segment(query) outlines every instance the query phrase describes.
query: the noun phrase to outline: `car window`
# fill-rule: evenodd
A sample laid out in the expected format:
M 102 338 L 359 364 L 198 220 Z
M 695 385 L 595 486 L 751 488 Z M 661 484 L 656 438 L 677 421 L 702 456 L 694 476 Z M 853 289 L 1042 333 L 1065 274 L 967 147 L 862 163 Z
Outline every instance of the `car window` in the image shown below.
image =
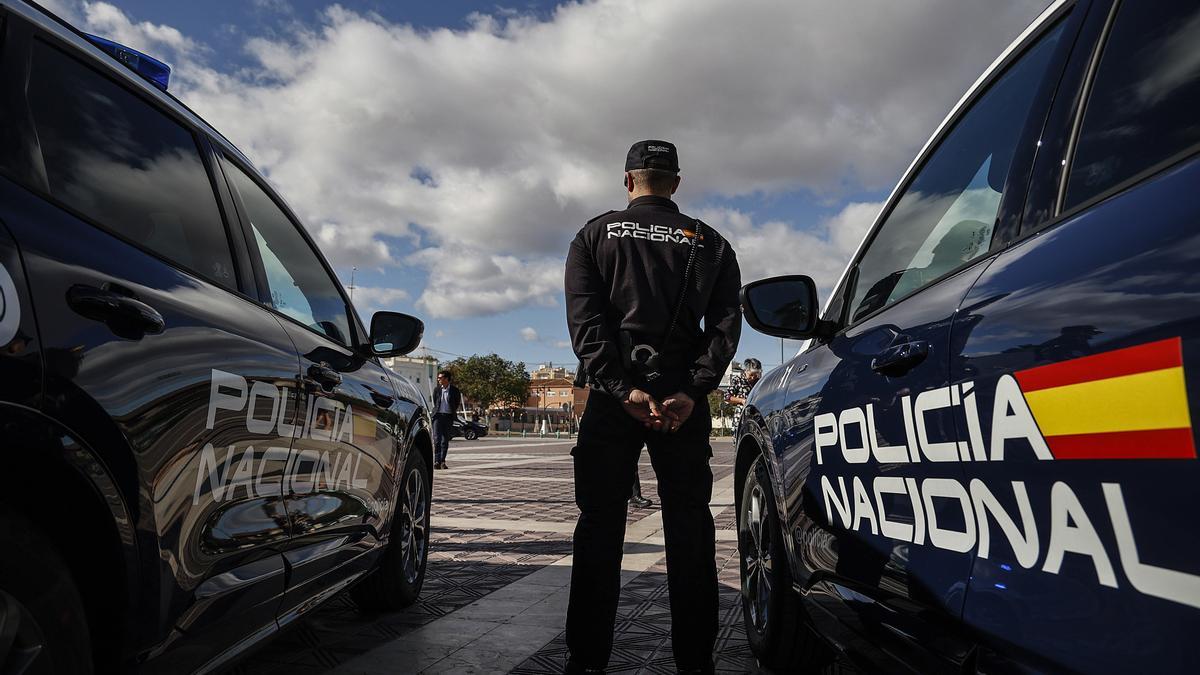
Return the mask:
M 196 139 L 189 130 L 131 92 L 46 43 L 34 41 L 27 99 L 36 131 L 51 197 L 113 232 L 227 288 L 236 288 L 236 278 L 227 234 Z
M 258 184 L 237 166 L 224 161 L 227 176 L 241 197 L 266 274 L 272 306 L 280 312 L 342 344 L 349 345 L 351 336 L 347 308 L 337 284 L 326 271 L 316 253 L 300 233 L 296 225 Z
M 1055 45 L 1063 29 L 1061 22 L 1015 62 L 974 104 L 943 139 L 903 193 L 860 259 L 851 304 L 851 322 L 890 304 L 957 267 L 988 252 L 1012 155 Z
M 1082 122 L 1068 181 L 1064 209 L 1080 204 L 1165 161 L 1200 144 L 1200 8 L 1194 0 L 1165 0 L 1151 3 L 1122 2 L 1109 38 L 1103 50 Z

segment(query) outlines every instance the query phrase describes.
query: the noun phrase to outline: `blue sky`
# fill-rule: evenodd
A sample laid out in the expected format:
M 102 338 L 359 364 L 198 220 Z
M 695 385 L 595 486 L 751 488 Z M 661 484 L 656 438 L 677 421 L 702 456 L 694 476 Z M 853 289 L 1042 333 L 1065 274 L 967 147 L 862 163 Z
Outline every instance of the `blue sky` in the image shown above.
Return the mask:
M 450 28 L 462 29 L 468 26 L 467 16 L 475 12 L 500 13 L 515 11 L 545 17 L 551 14 L 557 2 L 533 2 L 497 4 L 467 0 L 422 0 L 398 2 L 352 0 L 335 3 L 322 0 L 209 0 L 205 2 L 163 2 L 159 0 L 117 0 L 112 3 L 137 21 L 173 26 L 207 45 L 219 56 L 213 64 L 219 67 L 248 66 L 254 63 L 242 49 L 245 38 L 279 33 L 290 22 L 316 26 L 327 7 L 336 4 L 363 13 L 376 14 L 392 22 L 409 24 L 422 29 Z
M 1040 2 L 862 0 L 853 15 L 834 3 L 696 0 L 490 3 L 455 0 L 413 2 L 285 0 L 191 3 L 119 0 L 110 3 L 57 0 L 55 9 L 86 29 L 105 34 L 170 62 L 176 71 L 172 89 L 234 142 L 268 175 L 317 238 L 347 285 L 353 273 L 360 312 L 384 308 L 412 313 L 426 320 L 426 346 L 442 357 L 494 352 L 529 365 L 545 362 L 572 364 L 561 298 L 561 262 L 571 236 L 591 215 L 622 207 L 621 166 L 627 145 L 640 138 L 665 138 L 679 143 L 684 180 L 678 202 L 732 239 L 747 280 L 785 273 L 810 273 L 827 292 L 903 168 L 965 88 L 1042 7 Z M 780 363 L 780 342 L 745 328 L 738 359 L 755 356 L 768 365 Z

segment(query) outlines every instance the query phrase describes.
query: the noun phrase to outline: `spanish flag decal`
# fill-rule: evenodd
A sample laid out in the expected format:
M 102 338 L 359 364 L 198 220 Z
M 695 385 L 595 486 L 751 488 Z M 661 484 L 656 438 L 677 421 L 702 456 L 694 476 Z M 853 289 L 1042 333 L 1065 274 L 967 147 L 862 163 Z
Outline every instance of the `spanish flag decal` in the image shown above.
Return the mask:
M 1194 459 L 1196 455 L 1189 412 L 1180 337 L 1164 340 L 1024 370 L 1014 373 L 1032 413 L 1055 459 Z

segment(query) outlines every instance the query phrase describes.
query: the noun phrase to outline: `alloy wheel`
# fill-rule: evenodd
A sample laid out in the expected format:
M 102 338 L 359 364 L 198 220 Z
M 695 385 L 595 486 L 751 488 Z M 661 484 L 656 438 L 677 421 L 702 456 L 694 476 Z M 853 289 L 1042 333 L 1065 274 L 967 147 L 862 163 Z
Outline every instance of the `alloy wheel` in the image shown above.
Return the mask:
M 428 542 L 428 531 L 429 517 L 426 498 L 426 487 L 424 473 L 414 467 L 409 472 L 406 478 L 404 487 L 400 528 L 401 563 L 405 580 L 409 583 L 415 583 L 420 573 L 421 564 L 424 559 Z
M 772 533 L 767 496 L 761 485 L 755 483 L 745 506 L 742 540 L 743 551 L 743 594 L 754 626 L 760 633 L 765 632 L 770 616 L 770 604 L 772 588 L 773 562 L 771 552 L 771 539 Z
M 32 675 L 36 673 L 51 672 L 52 668 L 48 658 L 42 657 L 46 646 L 45 636 L 38 622 L 23 604 L 7 592 L 0 590 L 0 675 Z

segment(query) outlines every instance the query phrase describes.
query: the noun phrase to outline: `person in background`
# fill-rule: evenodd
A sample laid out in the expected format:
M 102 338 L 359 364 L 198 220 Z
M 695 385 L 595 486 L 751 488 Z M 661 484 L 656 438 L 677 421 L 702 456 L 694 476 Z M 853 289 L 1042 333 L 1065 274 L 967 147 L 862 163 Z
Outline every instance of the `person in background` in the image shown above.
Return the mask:
M 441 370 L 437 376 L 438 387 L 434 389 L 432 403 L 432 417 L 435 458 L 434 469 L 448 469 L 446 462 L 453 423 L 462 403 L 460 390 L 452 384 L 452 373 L 447 370 Z
M 743 369 L 741 375 L 734 375 L 731 379 L 731 385 L 725 393 L 725 401 L 735 406 L 734 419 L 734 429 L 737 429 L 740 424 L 745 405 L 750 392 L 761 377 L 762 373 L 761 362 L 755 358 L 747 358 L 743 363 Z
M 645 497 L 642 493 L 639 471 L 635 469 L 632 494 L 630 501 L 633 505 L 639 508 L 649 508 L 653 506 L 653 501 Z

